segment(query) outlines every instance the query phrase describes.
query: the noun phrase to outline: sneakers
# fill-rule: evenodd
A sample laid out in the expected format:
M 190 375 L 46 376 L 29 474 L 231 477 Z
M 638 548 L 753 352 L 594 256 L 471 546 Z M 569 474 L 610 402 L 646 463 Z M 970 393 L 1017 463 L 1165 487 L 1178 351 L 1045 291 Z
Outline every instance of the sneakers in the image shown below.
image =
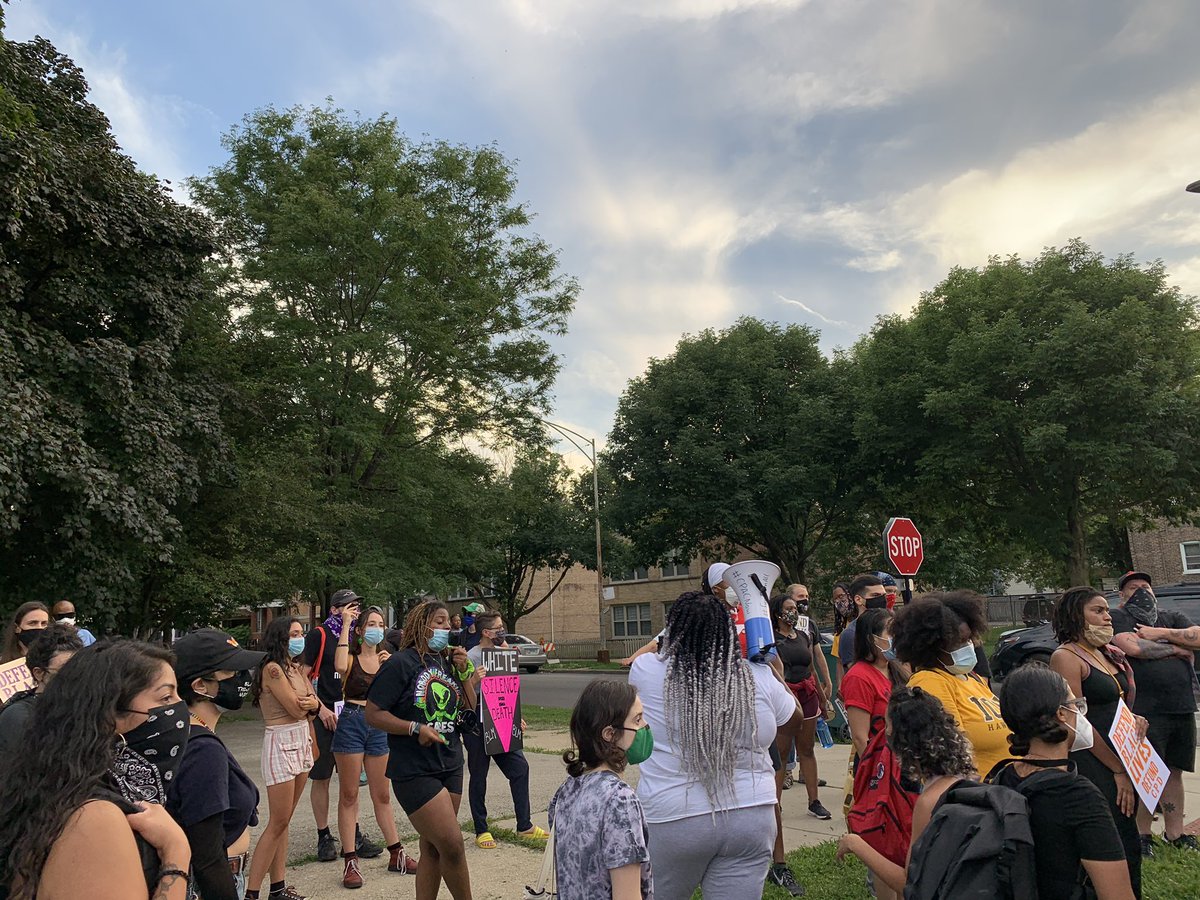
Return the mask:
M 525 838 L 546 841 L 549 837 L 549 833 L 540 827 L 535 825 L 530 830 L 517 832 L 520 836 Z
M 1145 834 L 1140 835 L 1141 853 L 1143 859 L 1151 859 L 1155 857 L 1154 844 L 1154 838 L 1150 835 Z
M 819 799 L 811 801 L 808 807 L 809 814 L 821 820 L 830 820 L 832 817 L 831 813 L 822 805 Z
M 769 882 L 785 889 L 794 897 L 804 896 L 806 889 L 797 883 L 789 867 L 784 863 L 775 863 L 770 867 L 768 878 Z
M 304 896 L 298 893 L 291 885 L 286 885 L 281 891 L 269 893 L 269 900 L 307 900 Z
M 792 771 L 787 771 L 784 776 L 782 783 L 782 789 L 787 790 L 791 788 L 795 782 L 795 781 Z
M 337 842 L 329 831 L 318 836 L 317 857 L 318 861 L 325 862 L 335 861 L 339 855 Z
M 356 825 L 356 845 L 355 849 L 357 856 L 363 859 L 373 859 L 379 857 L 383 852 L 385 848 L 374 843 L 365 836 L 361 830 Z
M 345 860 L 345 867 L 342 881 L 343 887 L 350 889 L 362 888 L 364 882 L 357 857 L 350 857 Z
M 1185 834 L 1166 842 L 1177 849 L 1195 851 L 1200 852 L 1200 844 L 1195 836 L 1189 834 Z
M 417 870 L 418 861 L 409 856 L 402 847 L 392 851 L 389 851 L 390 855 L 388 867 L 388 871 L 394 873 L 415 875 Z

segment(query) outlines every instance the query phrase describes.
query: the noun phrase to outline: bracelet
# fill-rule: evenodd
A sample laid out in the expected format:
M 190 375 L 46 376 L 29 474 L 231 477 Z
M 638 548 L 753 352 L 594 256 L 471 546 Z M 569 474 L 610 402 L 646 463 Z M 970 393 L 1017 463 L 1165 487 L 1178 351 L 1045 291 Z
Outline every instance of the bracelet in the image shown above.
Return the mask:
M 421 724 L 414 720 L 410 722 L 409 736 L 414 737 L 420 732 Z
M 156 881 L 161 881 L 165 878 L 175 876 L 187 879 L 188 873 L 178 868 L 172 868 L 163 868 L 159 870 Z
M 455 670 L 456 676 L 460 681 L 465 681 L 475 672 L 475 664 L 470 660 L 468 660 L 468 666 L 464 671 Z

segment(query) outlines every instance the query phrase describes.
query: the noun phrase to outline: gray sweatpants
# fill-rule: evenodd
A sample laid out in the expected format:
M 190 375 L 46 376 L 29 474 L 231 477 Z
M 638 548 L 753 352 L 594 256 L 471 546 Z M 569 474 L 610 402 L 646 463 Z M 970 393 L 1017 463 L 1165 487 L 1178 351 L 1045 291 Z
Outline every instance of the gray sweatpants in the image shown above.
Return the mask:
M 690 900 L 697 886 L 702 887 L 704 900 L 743 900 L 761 895 L 771 862 L 776 830 L 774 805 L 763 805 L 649 825 L 649 849 L 655 900 Z

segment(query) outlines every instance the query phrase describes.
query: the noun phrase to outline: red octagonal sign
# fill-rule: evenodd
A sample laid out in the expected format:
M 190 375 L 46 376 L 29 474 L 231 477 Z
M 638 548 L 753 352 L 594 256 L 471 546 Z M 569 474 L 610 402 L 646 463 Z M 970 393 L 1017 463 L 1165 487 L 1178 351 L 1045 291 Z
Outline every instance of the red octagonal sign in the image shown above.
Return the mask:
M 912 577 L 916 575 L 924 559 L 923 539 L 912 520 L 904 517 L 893 517 L 888 522 L 884 531 L 885 550 L 893 567 L 898 574 L 904 577 Z

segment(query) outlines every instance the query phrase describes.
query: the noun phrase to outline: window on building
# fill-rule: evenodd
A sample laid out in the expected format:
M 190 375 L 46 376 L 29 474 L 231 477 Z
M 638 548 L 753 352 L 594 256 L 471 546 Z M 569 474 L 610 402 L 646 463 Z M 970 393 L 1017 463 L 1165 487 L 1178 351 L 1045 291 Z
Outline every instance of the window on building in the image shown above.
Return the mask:
M 1193 574 L 1200 573 L 1200 541 L 1181 542 L 1180 548 L 1183 572 L 1185 574 Z
M 617 575 L 612 581 L 616 582 L 642 581 L 649 579 L 649 571 L 648 567 L 634 567 L 634 568 L 621 571 Z
M 448 600 L 453 601 L 470 601 L 479 599 L 479 595 L 476 594 L 475 585 L 465 585 L 449 595 Z M 482 596 L 485 598 L 495 596 L 494 584 L 483 585 Z
M 690 574 L 690 561 L 682 554 L 676 553 L 662 566 L 662 578 L 677 578 L 688 577 Z
M 650 603 L 612 606 L 614 638 L 650 636 L 652 632 L 651 626 Z
M 663 623 L 665 628 L 666 621 L 669 615 L 672 608 L 676 601 L 667 601 L 663 603 Z

